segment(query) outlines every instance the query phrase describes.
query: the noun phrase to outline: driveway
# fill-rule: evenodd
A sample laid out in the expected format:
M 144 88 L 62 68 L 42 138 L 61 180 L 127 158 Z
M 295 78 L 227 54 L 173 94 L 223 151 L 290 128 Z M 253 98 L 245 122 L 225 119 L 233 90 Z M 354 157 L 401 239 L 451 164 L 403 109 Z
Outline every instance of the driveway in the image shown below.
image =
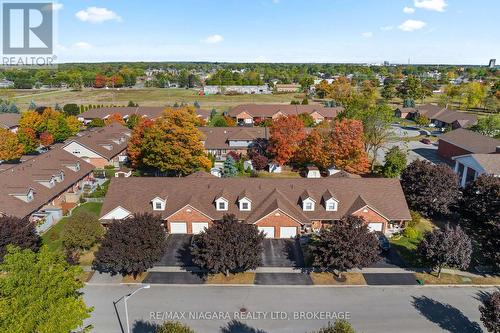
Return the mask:
M 262 264 L 263 267 L 304 267 L 304 262 L 303 255 L 298 241 L 293 239 L 264 239 L 263 243 Z
M 309 275 L 304 273 L 257 273 L 255 279 L 255 284 L 258 285 L 312 285 L 312 281 Z
M 387 252 L 381 254 L 381 260 L 370 266 L 368 267 L 373 268 L 402 268 L 406 267 L 404 262 L 399 255 L 395 249 L 391 247 Z
M 363 275 L 368 285 L 417 285 L 416 278 L 414 274 L 410 273 L 364 273 Z
M 408 155 L 407 160 L 408 164 L 418 159 L 422 160 L 426 160 L 434 164 L 446 164 L 446 162 L 438 156 L 437 151 L 438 148 L 437 145 L 431 144 L 425 144 L 418 141 L 409 141 L 407 142 L 401 141 L 388 142 L 383 149 L 380 149 L 377 155 L 377 162 L 382 165 L 385 163 L 385 155 L 388 150 L 394 146 L 397 146 L 404 151 L 408 151 Z
M 199 274 L 188 272 L 150 272 L 147 276 L 143 281 L 144 284 L 203 284 L 204 282 L 201 274 Z
M 192 235 L 178 234 L 170 234 L 167 239 L 167 242 L 164 255 L 161 259 L 156 265 L 159 266 L 181 266 L 185 267 L 194 266 L 192 261 L 192 257 L 189 249 Z

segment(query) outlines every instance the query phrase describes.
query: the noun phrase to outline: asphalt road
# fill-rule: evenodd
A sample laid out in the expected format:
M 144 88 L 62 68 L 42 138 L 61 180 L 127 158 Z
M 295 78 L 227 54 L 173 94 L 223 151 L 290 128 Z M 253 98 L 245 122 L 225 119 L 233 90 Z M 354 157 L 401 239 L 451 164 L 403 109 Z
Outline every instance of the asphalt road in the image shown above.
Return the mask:
M 347 287 L 341 288 L 323 287 L 287 287 L 265 286 L 240 287 L 174 286 L 152 285 L 150 289 L 141 290 L 128 300 L 131 331 L 136 333 L 153 331 L 153 326 L 168 317 L 184 322 L 200 333 L 220 332 L 229 333 L 298 332 L 302 333 L 317 330 L 335 317 L 347 316 L 357 332 L 369 333 L 374 332 L 427 332 L 481 332 L 478 307 L 481 290 L 476 288 L 416 287 Z M 85 286 L 84 295 L 87 305 L 95 306 L 92 316 L 85 324 L 94 324 L 94 332 L 105 333 L 126 332 L 124 308 L 122 299 L 114 305 L 122 296 L 134 290 L 137 286 Z M 240 309 L 245 309 L 244 314 L 240 314 Z

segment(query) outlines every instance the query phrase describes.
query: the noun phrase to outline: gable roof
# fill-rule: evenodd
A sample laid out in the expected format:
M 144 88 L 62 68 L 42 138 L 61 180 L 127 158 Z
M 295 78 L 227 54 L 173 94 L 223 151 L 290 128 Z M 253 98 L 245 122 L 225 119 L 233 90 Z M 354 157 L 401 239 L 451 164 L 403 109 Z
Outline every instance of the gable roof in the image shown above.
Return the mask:
M 482 153 L 487 154 L 496 152 L 496 148 L 500 146 L 500 140 L 496 139 L 465 129 L 460 128 L 439 136 L 439 140 L 441 140 L 466 150 L 472 153 Z
M 254 117 L 258 117 L 269 118 L 278 113 L 285 115 L 298 115 L 304 113 L 310 114 L 316 111 L 324 117 L 331 118 L 337 117 L 338 113 L 344 110 L 342 107 L 326 107 L 322 105 L 301 105 L 279 104 L 242 104 L 244 105 L 239 105 L 229 111 L 229 115 L 232 117 L 236 117 L 239 113 L 245 112 Z
M 121 124 L 113 123 L 109 125 L 101 128 L 96 128 L 80 133 L 75 137 L 68 140 L 64 147 L 68 145 L 72 142 L 76 142 L 109 160 L 119 154 L 127 148 L 129 138 L 131 134 L 131 130 Z M 110 149 L 104 148 L 104 146 L 112 148 Z
M 485 173 L 493 175 L 500 175 L 500 154 L 471 154 L 467 155 L 464 155 L 453 157 L 453 160 L 460 161 L 464 159 L 471 158 L 483 169 Z
M 18 113 L 0 113 L 0 127 L 8 129 L 18 126 L 21 115 Z
M 154 119 L 159 117 L 166 108 L 172 109 L 172 107 L 162 106 L 140 106 L 138 107 L 111 107 L 93 108 L 86 111 L 78 115 L 79 118 L 89 119 L 93 119 L 98 118 L 103 119 L 107 116 L 118 113 L 123 117 L 128 116 L 135 114 L 145 118 Z M 207 110 L 197 109 L 195 111 L 198 116 L 204 119 L 208 118 L 211 112 L 212 111 Z
M 165 218 L 188 203 L 196 200 L 196 208 L 215 219 L 221 219 L 225 213 L 234 214 L 244 220 L 251 218 L 249 221 L 257 219 L 270 209 L 270 205 L 274 201 L 274 207 L 278 207 L 300 221 L 309 220 L 326 220 L 339 219 L 348 213 L 360 195 L 375 209 L 391 220 L 409 220 L 410 216 L 407 204 L 398 179 L 369 178 L 275 179 L 243 178 L 206 178 L 142 177 L 132 177 L 130 178 L 113 178 L 107 193 L 101 213 L 101 217 L 119 205 L 134 213 L 147 212 L 160 215 Z M 317 204 L 314 211 L 302 211 L 300 197 L 306 189 L 311 198 L 320 203 L 323 196 L 328 189 L 335 194 L 335 198 L 339 203 L 337 211 L 327 211 L 323 205 Z M 252 211 L 240 211 L 238 205 L 238 199 L 242 192 L 243 188 L 252 202 Z M 168 197 L 165 211 L 160 212 L 152 210 L 150 200 L 157 196 Z M 229 201 L 228 211 L 217 211 L 213 200 L 221 194 Z M 385 195 L 380 195 L 382 190 Z
M 39 155 L 25 162 L 14 165 L 0 173 L 0 213 L 15 216 L 22 218 L 28 216 L 51 201 L 67 189 L 90 173 L 94 168 L 92 165 L 59 148 L 53 149 L 48 152 Z M 56 183 L 51 189 L 39 183 L 40 180 L 48 180 L 53 176 L 61 172 L 64 171 L 64 180 Z M 30 187 L 34 190 L 34 196 L 32 201 L 25 202 L 11 195 L 13 194 L 19 194 L 27 192 Z M 72 170 L 67 166 L 73 166 L 80 163 L 80 170 L 76 171 Z
M 465 127 L 473 125 L 477 122 L 477 116 L 469 113 L 449 109 L 441 107 L 437 105 L 429 104 L 424 105 L 416 106 L 413 112 L 417 112 L 421 115 L 426 117 L 430 119 L 433 119 L 449 124 L 456 122 L 462 127 Z
M 201 131 L 204 137 L 204 145 L 205 149 L 236 149 L 241 147 L 230 147 L 229 142 L 231 140 L 239 140 L 252 141 L 258 139 L 269 139 L 269 130 L 265 127 L 199 127 L 198 129 Z

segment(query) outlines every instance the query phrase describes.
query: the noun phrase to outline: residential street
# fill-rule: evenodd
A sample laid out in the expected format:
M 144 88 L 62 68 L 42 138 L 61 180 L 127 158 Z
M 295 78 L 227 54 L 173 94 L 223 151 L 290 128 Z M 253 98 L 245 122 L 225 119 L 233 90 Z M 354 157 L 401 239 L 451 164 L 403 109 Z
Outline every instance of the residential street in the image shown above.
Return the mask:
M 189 325 L 198 332 L 254 332 L 308 332 L 318 329 L 328 322 L 327 318 L 347 314 L 356 331 L 365 333 L 376 332 L 481 332 L 478 307 L 480 292 L 488 289 L 432 287 L 423 288 L 413 287 L 364 287 L 360 288 L 339 287 L 244 287 L 170 286 L 152 285 L 150 289 L 142 290 L 128 300 L 131 331 L 135 333 L 152 332 L 153 324 L 158 324 L 162 320 L 150 320 L 150 312 L 160 312 L 154 315 L 160 319 L 168 315 L 181 317 L 208 315 L 217 312 L 220 319 L 179 319 Z M 95 332 L 106 333 L 126 332 L 125 313 L 122 299 L 116 305 L 116 310 L 113 302 L 136 289 L 138 286 L 91 286 L 87 285 L 84 289 L 86 303 L 95 308 L 91 318 L 86 324 L 93 323 Z M 246 309 L 246 315 L 254 318 L 229 323 L 242 308 Z M 299 312 L 308 312 L 301 315 L 322 315 L 324 319 L 313 319 L 293 320 Z M 270 318 L 272 316 L 286 319 Z

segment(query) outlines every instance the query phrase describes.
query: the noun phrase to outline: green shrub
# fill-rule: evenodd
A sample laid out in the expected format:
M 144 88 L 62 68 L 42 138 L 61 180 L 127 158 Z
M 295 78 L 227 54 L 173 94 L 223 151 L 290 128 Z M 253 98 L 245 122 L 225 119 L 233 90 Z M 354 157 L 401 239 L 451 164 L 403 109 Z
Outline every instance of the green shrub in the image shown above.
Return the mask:
M 195 331 L 186 325 L 179 322 L 167 321 L 157 328 L 156 333 L 195 333 Z
M 411 217 L 411 221 L 408 222 L 407 226 L 410 227 L 414 228 L 416 226 L 421 222 L 421 218 L 422 218 L 420 213 L 416 211 L 411 210 L 410 213 Z
M 406 227 L 403 233 L 404 236 L 410 239 L 417 239 L 419 237 L 419 233 L 415 228 L 411 227 Z
M 348 321 L 343 319 L 340 319 L 336 321 L 333 325 L 329 323 L 328 326 L 325 327 L 319 330 L 318 333 L 355 333 L 355 331 L 351 325 Z
M 104 228 L 98 220 L 96 216 L 86 212 L 78 212 L 70 217 L 66 224 L 65 224 L 61 233 L 61 237 L 63 244 L 66 249 L 71 249 L 88 250 L 95 244 L 101 240 L 104 234 Z

